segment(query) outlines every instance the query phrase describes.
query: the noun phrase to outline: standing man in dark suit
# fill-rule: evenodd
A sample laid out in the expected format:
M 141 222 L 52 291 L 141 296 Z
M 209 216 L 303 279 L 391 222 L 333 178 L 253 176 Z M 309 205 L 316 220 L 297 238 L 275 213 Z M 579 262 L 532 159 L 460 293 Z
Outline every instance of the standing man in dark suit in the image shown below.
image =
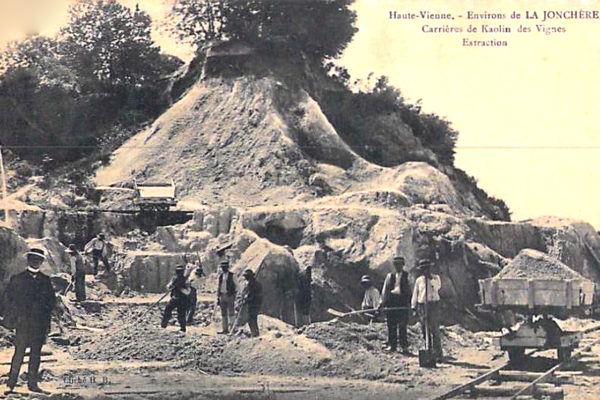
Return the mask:
M 259 337 L 259 329 L 257 320 L 263 300 L 262 289 L 262 285 L 258 282 L 254 273 L 251 269 L 246 269 L 243 274 L 243 277 L 247 280 L 246 295 L 244 299 L 244 303 L 247 307 L 248 323 L 252 337 Z
M 12 359 L 5 395 L 12 393 L 17 382 L 20 370 L 24 358 L 26 347 L 30 348 L 28 371 L 28 389 L 33 392 L 43 392 L 38 385 L 38 375 L 41 358 L 41 350 L 50 328 L 51 314 L 56 302 L 56 297 L 49 277 L 40 271 L 40 267 L 45 259 L 44 249 L 32 248 L 26 254 L 28 266 L 26 270 L 16 275 L 11 278 L 5 294 L 5 303 L 8 314 L 8 319 L 13 320 L 16 333 L 14 344 L 15 349 Z
M 297 314 L 297 327 L 308 325 L 311 323 L 310 315 L 312 299 L 312 266 L 308 265 L 306 269 L 300 272 L 297 278 L 298 290 L 295 301 L 296 301 Z
M 411 294 L 408 282 L 408 275 L 404 268 L 405 262 L 403 256 L 396 256 L 393 260 L 393 264 L 396 272 L 388 273 L 385 280 L 382 291 L 382 300 L 380 308 L 394 308 L 403 307 L 406 309 L 398 310 L 390 310 L 386 311 L 386 315 L 388 331 L 388 351 L 397 351 L 398 341 L 402 349 L 402 353 L 406 355 L 410 355 L 407 331 Z
M 80 302 L 86 300 L 85 285 L 85 272 L 83 262 L 83 257 L 79 253 L 76 248 L 76 244 L 70 244 L 67 252 L 69 255 L 70 264 L 71 268 L 71 277 L 76 297 L 76 301 Z

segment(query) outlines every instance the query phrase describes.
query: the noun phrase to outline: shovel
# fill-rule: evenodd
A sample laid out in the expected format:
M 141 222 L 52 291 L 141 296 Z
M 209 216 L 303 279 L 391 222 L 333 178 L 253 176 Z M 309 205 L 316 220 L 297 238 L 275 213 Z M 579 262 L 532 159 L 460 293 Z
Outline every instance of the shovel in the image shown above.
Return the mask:
M 419 349 L 419 363 L 420 367 L 428 368 L 432 368 L 436 367 L 436 357 L 434 353 L 431 348 L 430 337 L 429 332 L 428 309 L 428 285 L 429 287 L 428 275 L 429 274 L 425 273 L 425 316 L 424 320 L 425 328 L 425 349 Z
M 349 316 L 354 315 L 369 313 L 373 313 L 378 311 L 378 309 L 376 308 L 361 310 L 349 312 L 344 313 L 334 309 L 330 308 L 325 311 L 330 314 L 337 317 L 337 318 Z M 390 308 L 382 308 L 381 311 L 407 310 L 411 309 L 408 307 L 392 307 Z

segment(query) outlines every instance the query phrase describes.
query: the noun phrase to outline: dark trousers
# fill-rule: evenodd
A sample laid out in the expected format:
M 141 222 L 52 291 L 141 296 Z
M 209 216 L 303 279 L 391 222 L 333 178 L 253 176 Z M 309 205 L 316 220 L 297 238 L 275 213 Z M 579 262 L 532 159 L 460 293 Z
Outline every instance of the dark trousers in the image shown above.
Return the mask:
M 85 286 L 85 274 L 76 274 L 74 280 L 74 288 L 77 302 L 78 301 L 85 301 L 86 299 Z
M 99 260 L 102 260 L 103 264 L 105 268 L 109 273 L 110 269 L 110 268 L 108 260 L 106 256 L 104 255 L 102 250 L 98 250 L 94 249 L 92 250 L 93 266 L 93 272 L 96 276 L 98 272 L 98 268 Z
M 17 332 L 14 345 L 15 349 L 12 359 L 7 386 L 14 388 L 16 385 L 25 354 L 26 348 L 30 348 L 28 367 L 28 386 L 32 387 L 37 385 L 41 356 L 41 351 L 44 341 L 44 337 L 30 338 L 28 336 Z
M 248 323 L 252 337 L 258 337 L 259 335 L 259 329 L 257 320 L 258 316 L 258 309 L 249 308 L 248 311 Z
M 197 302 L 197 291 L 193 286 L 190 291 L 190 293 L 188 297 L 188 306 L 187 323 L 192 323 L 195 314 Z
M 165 308 L 161 325 L 164 329 L 168 324 L 171 318 L 173 310 L 177 308 L 177 317 L 180 327 L 181 331 L 186 331 L 186 320 L 187 302 L 185 298 L 174 298 L 172 297 L 169 302 Z
M 400 346 L 404 348 L 409 346 L 407 334 L 407 327 L 409 316 L 408 309 L 404 310 L 392 310 L 386 311 L 386 315 L 388 331 L 388 344 L 392 349 L 396 349 L 399 341 Z M 390 294 L 387 302 L 386 307 L 407 307 L 406 305 L 402 304 L 400 295 Z

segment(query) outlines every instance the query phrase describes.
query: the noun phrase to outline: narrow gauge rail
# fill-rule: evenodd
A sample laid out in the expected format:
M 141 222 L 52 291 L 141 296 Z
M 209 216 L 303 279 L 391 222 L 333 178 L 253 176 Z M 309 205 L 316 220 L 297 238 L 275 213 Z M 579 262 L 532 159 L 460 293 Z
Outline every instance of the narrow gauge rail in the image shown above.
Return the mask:
M 532 372 L 524 370 L 514 370 L 514 363 L 509 362 L 485 373 L 432 399 L 433 400 L 442 400 L 464 396 L 471 398 L 508 398 L 512 400 L 517 400 L 537 398 L 563 399 L 564 395 L 563 388 L 559 385 L 573 382 L 573 376 L 559 372 L 564 368 L 570 365 L 600 343 L 600 339 L 596 339 L 571 355 L 570 359 L 562 361 L 543 372 Z M 581 336 L 600 330 L 600 324 L 580 332 Z M 508 382 L 525 382 L 524 385 L 508 387 L 503 387 L 503 384 Z M 482 387 L 481 384 L 490 381 L 495 381 L 499 385 Z M 525 355 L 530 356 L 540 350 L 533 350 Z

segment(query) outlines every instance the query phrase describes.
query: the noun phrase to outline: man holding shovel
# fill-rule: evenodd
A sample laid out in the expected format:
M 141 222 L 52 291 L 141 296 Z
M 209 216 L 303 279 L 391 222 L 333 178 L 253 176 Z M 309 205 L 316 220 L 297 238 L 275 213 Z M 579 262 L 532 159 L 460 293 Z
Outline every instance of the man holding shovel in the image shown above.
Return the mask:
M 419 317 L 424 338 L 427 342 L 426 348 L 430 349 L 432 347 L 437 360 L 442 359 L 443 355 L 440 333 L 440 300 L 439 291 L 441 287 L 441 280 L 439 275 L 430 273 L 433 263 L 429 259 L 421 259 L 418 263 L 418 270 L 421 274 L 416 280 L 411 301 L 412 310 L 417 312 Z
M 411 355 L 409 347 L 407 332 L 407 328 L 409 313 L 410 291 L 407 274 L 404 270 L 405 262 L 403 256 L 396 256 L 393 260 L 393 264 L 396 272 L 388 273 L 385 280 L 382 291 L 382 301 L 379 308 L 404 308 L 399 310 L 395 309 L 386 311 L 386 316 L 388 331 L 388 346 L 386 350 L 392 352 L 396 352 L 398 341 L 402 349 L 402 353 L 406 355 Z

